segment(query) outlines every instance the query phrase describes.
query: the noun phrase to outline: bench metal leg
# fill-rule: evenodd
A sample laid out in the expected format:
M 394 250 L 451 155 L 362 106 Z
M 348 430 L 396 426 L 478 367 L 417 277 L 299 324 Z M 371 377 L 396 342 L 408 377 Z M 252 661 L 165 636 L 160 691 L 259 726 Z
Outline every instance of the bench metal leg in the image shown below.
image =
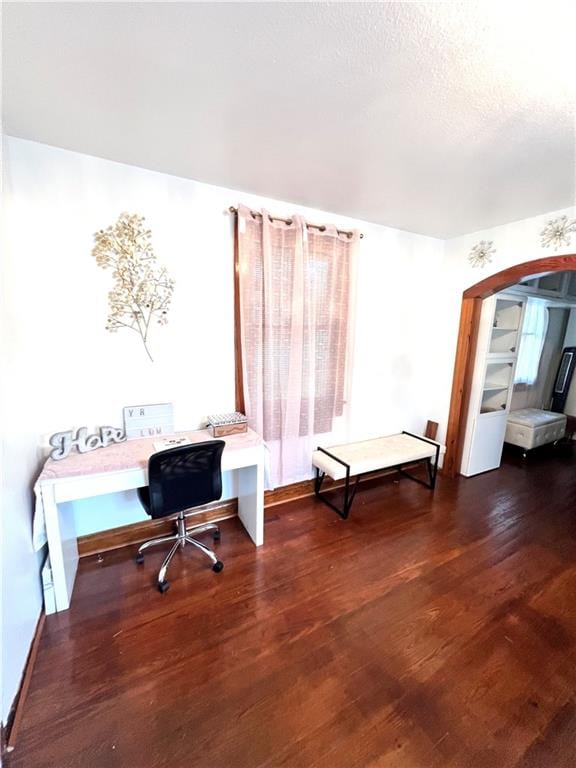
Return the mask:
M 335 511 L 342 519 L 347 519 L 355 496 L 360 476 L 356 476 L 354 484 L 351 490 L 350 477 L 350 472 L 348 466 L 345 480 L 343 504 L 340 508 L 327 498 L 325 493 L 321 493 L 321 488 L 326 475 L 325 473 L 316 468 L 315 487 L 315 495 L 324 503 Z
M 435 490 L 436 481 L 437 477 L 440 452 L 440 446 L 433 441 L 418 435 L 403 431 L 403 433 L 421 440 L 430 444 L 435 445 L 435 454 L 434 458 L 431 457 L 420 461 L 426 461 L 428 477 L 428 482 L 414 476 L 407 472 L 400 466 L 397 467 L 398 471 L 405 476 L 423 485 L 431 490 Z
M 418 483 L 431 490 L 435 489 L 438 467 L 438 455 L 433 462 L 432 458 L 421 459 L 420 461 L 425 461 L 427 469 L 428 481 L 426 481 L 413 475 L 405 470 L 401 465 L 397 467 L 398 472 L 404 476 Z M 415 464 L 420 462 L 412 462 Z

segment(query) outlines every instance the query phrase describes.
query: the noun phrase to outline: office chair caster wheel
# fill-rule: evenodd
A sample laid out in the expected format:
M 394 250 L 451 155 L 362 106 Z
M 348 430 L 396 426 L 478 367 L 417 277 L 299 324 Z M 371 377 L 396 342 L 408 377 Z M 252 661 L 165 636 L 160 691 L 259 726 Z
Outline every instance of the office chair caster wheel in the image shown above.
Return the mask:
M 223 570 L 224 566 L 224 565 L 221 561 L 217 561 L 212 567 L 212 570 L 217 573 L 221 572 Z
M 163 594 L 168 590 L 170 585 L 168 581 L 165 580 L 161 582 L 158 582 L 158 587 L 159 591 Z
M 213 540 L 216 541 L 220 541 L 221 537 L 221 534 L 219 530 L 213 532 Z
M 144 554 L 139 552 L 139 553 L 136 554 L 135 558 L 135 562 L 140 565 L 144 563 Z

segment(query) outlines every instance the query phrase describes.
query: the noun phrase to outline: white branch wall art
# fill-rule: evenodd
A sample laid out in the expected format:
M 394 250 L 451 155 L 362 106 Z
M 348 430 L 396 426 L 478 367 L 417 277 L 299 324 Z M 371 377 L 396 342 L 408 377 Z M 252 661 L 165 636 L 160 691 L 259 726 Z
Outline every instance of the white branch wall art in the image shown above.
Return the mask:
M 108 296 L 110 308 L 106 328 L 110 333 L 126 328 L 139 334 L 149 358 L 153 360 L 148 345 L 149 335 L 153 321 L 161 325 L 166 325 L 175 282 L 168 275 L 166 269 L 157 265 L 151 242 L 151 231 L 144 226 L 144 217 L 134 214 L 122 213 L 115 224 L 94 234 L 95 243 L 92 253 L 98 265 L 104 269 L 112 269 L 114 285 Z

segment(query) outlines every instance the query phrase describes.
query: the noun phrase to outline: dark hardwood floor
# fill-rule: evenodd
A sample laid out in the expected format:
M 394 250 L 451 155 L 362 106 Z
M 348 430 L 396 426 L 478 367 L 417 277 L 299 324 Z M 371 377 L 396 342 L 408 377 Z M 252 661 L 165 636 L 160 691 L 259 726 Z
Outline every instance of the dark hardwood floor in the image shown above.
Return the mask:
M 266 546 L 256 551 L 236 520 L 224 522 L 219 550 L 226 566 L 218 576 L 193 552 L 177 558 L 169 574 L 172 589 L 163 597 L 152 586 L 163 553 L 150 554 L 143 569 L 134 565 L 129 548 L 82 562 L 71 611 L 47 618 L 14 751 L 7 762 L 9 768 L 371 768 L 568 768 L 576 767 L 576 448 L 573 455 L 541 453 L 524 462 L 513 453 L 500 470 L 468 480 L 441 480 L 434 494 L 408 480 L 367 483 L 358 493 L 350 519 L 345 522 L 315 500 L 297 501 L 274 509 L 266 520 Z

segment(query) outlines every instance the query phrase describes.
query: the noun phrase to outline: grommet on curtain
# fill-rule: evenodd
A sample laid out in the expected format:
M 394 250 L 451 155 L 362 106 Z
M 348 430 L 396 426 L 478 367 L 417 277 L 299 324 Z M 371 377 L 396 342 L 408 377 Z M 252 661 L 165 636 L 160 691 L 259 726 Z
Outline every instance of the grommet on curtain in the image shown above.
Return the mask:
M 295 224 L 295 218 L 286 218 L 274 216 L 264 210 L 261 212 L 250 209 L 241 205 L 237 208 L 231 205 L 228 210 L 232 213 L 238 215 L 241 209 L 245 211 L 244 216 L 250 216 L 253 220 L 262 219 L 266 216 L 271 223 L 278 222 L 289 228 Z M 364 233 L 359 233 L 354 230 L 341 230 L 333 225 L 321 225 L 309 224 L 302 219 L 303 226 L 322 233 L 328 232 L 330 234 L 334 233 L 339 239 L 353 241 L 357 236 L 360 240 L 364 237 Z

